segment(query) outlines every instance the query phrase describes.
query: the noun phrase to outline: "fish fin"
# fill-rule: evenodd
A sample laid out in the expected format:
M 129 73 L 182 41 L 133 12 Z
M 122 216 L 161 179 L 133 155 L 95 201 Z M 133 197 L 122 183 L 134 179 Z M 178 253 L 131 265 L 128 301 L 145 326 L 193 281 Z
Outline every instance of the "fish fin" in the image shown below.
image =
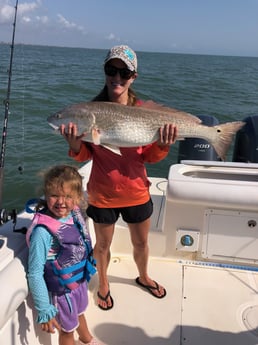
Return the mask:
M 121 156 L 122 155 L 120 150 L 119 147 L 114 146 L 106 144 L 101 144 L 101 138 L 100 131 L 98 129 L 94 128 L 92 130 L 92 140 L 95 145 L 100 145 L 114 153 Z
M 107 149 L 116 154 L 121 156 L 122 154 L 119 148 L 120 147 L 117 147 L 109 145 L 102 145 L 104 144 L 100 145 Z
M 100 136 L 101 138 L 99 130 L 95 128 L 93 128 L 91 133 L 92 135 L 92 140 L 95 145 L 100 145 Z
M 220 158 L 224 161 L 226 160 L 226 154 L 231 144 L 233 137 L 239 129 L 240 130 L 245 124 L 245 122 L 240 121 L 236 121 L 234 122 L 230 122 L 214 126 L 214 127 L 217 131 L 217 135 L 215 140 L 210 142 L 212 145 Z
M 53 128 L 55 132 L 56 130 L 56 133 L 59 129 L 59 126 L 53 124 L 49 122 L 47 123 L 51 126 L 52 130 Z
M 157 103 L 151 100 L 149 100 L 144 102 L 139 105 L 140 106 L 144 108 L 150 109 L 154 111 L 156 110 L 160 112 L 161 111 L 168 113 L 170 113 L 177 117 L 184 118 L 182 117 L 186 117 L 188 121 L 190 120 L 194 122 L 199 124 L 202 123 L 202 120 L 196 116 L 193 115 L 180 110 L 164 106 L 164 105 Z

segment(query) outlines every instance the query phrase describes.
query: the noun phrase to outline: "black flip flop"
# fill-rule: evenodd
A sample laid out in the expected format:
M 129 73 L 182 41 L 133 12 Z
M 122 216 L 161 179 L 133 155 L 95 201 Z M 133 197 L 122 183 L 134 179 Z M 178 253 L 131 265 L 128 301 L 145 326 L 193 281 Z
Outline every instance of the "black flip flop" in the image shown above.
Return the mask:
M 155 282 L 155 287 L 141 283 L 139 277 L 137 277 L 135 281 L 136 281 L 136 283 L 149 292 L 155 297 L 161 299 L 159 298 L 163 298 L 166 296 L 166 292 L 165 288 L 164 291 L 163 295 L 159 296 L 154 293 L 153 290 L 158 290 L 158 292 L 160 287 L 159 284 L 155 281 L 153 280 L 154 284 Z
M 97 295 L 101 300 L 106 302 L 107 306 L 106 308 L 101 306 L 102 305 L 98 304 L 98 307 L 103 310 L 108 310 L 112 308 L 114 303 L 113 304 L 113 299 L 111 295 L 110 296 L 110 291 L 109 290 L 105 297 L 104 297 L 98 292 L 97 291 Z M 109 307 L 107 299 L 110 298 L 111 304 Z

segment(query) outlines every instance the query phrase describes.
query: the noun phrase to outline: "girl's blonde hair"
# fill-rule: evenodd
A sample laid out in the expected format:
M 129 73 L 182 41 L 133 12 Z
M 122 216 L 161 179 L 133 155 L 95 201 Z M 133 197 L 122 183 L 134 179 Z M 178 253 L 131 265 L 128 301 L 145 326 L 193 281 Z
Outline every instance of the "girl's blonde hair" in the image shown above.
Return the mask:
M 50 168 L 45 174 L 44 179 L 44 195 L 50 195 L 53 188 L 63 189 L 64 184 L 68 184 L 70 186 L 72 193 L 74 191 L 75 199 L 78 204 L 83 201 L 82 177 L 79 173 L 77 168 L 67 165 L 59 165 Z

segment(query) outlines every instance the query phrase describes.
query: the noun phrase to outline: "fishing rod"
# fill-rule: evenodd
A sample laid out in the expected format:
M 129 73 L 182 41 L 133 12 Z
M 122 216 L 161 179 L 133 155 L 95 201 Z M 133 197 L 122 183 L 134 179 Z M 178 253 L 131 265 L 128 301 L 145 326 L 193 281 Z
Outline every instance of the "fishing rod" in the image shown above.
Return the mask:
M 2 138 L 1 150 L 0 157 L 0 224 L 4 223 L 13 218 L 13 222 L 16 223 L 16 210 L 12 210 L 12 212 L 8 212 L 4 209 L 2 207 L 3 184 L 4 174 L 4 164 L 6 148 L 7 131 L 8 119 L 10 113 L 9 111 L 10 99 L 11 87 L 12 67 L 13 63 L 14 45 L 15 35 L 16 23 L 18 4 L 18 0 L 16 0 L 15 10 L 14 17 L 12 37 L 11 48 L 10 60 L 8 72 L 8 82 L 6 99 L 4 101 L 5 112 L 3 125 Z

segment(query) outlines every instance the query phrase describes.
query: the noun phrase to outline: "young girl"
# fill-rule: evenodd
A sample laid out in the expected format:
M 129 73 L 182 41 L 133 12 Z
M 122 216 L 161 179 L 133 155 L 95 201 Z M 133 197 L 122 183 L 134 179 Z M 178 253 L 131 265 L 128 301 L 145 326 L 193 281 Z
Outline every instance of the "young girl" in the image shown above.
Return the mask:
M 59 345 L 75 345 L 74 331 L 78 331 L 79 339 L 79 344 L 101 345 L 102 343 L 92 336 L 88 328 L 84 313 L 88 304 L 87 285 L 91 274 L 95 274 L 95 268 L 90 260 L 92 249 L 90 236 L 79 208 L 83 198 L 82 185 L 82 178 L 75 167 L 63 165 L 52 167 L 45 175 L 43 208 L 38 204 L 37 210 L 31 225 L 27 233 L 27 240 L 29 247 L 28 272 L 28 282 L 38 314 L 37 322 L 41 324 L 42 330 L 53 334 L 56 328 L 59 332 Z

